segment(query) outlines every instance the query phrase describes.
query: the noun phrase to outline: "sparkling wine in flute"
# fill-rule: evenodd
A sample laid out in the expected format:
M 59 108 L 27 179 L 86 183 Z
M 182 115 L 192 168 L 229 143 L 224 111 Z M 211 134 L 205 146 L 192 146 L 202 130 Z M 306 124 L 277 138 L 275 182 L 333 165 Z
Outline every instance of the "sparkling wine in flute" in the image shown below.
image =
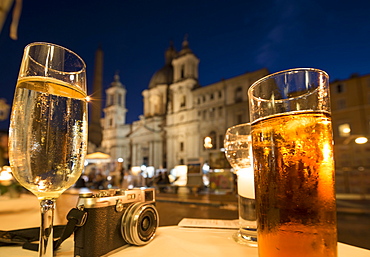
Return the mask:
M 84 62 L 78 55 L 66 48 L 51 43 L 41 42 L 30 43 L 25 47 L 14 96 L 9 133 L 9 160 L 13 175 L 20 184 L 37 196 L 40 202 L 41 226 L 40 225 L 39 257 L 53 257 L 53 222 L 56 199 L 68 188 L 76 182 L 82 171 L 87 148 L 87 113 L 86 90 L 86 66 Z
M 76 87 L 52 78 L 40 77 L 27 77 L 18 81 L 15 94 L 13 108 L 13 119 L 11 123 L 10 130 L 12 140 L 10 152 L 10 157 L 12 161 L 13 173 L 20 184 L 35 194 L 39 199 L 56 198 L 65 190 L 73 185 L 79 177 L 83 168 L 83 163 L 86 150 L 87 131 L 86 94 Z
M 329 113 L 323 112 L 308 111 L 302 112 L 296 111 L 288 113 L 267 117 L 252 124 L 253 154 L 258 167 L 255 171 L 258 232 L 259 256 L 268 257 L 291 257 L 295 256 L 306 257 L 337 257 L 337 238 L 334 169 L 333 159 L 331 118 Z

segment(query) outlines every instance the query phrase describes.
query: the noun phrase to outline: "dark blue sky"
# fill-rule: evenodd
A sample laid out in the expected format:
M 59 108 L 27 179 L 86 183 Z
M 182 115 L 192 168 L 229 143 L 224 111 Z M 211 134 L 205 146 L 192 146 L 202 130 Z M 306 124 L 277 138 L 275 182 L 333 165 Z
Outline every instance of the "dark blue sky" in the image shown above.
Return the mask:
M 298 67 L 311 67 L 323 69 L 329 73 L 331 80 L 348 78 L 353 72 L 362 75 L 370 73 L 370 1 L 366 0 L 341 1 L 333 0 L 270 0 L 266 1 L 226 0 L 190 0 L 186 1 L 168 0 L 65 0 L 61 1 L 39 0 L 23 0 L 23 7 L 18 30 L 18 40 L 14 41 L 9 38 L 10 15 L 7 20 L 0 35 L 0 98 L 5 98 L 11 104 L 24 46 L 33 41 L 44 41 L 62 45 L 78 53 L 86 61 L 88 74 L 88 87 L 92 87 L 95 51 L 100 44 L 104 52 L 104 88 L 108 87 L 116 71 L 119 69 L 121 81 L 127 88 L 127 123 L 137 120 L 139 115 L 143 113 L 142 91 L 147 88 L 152 74 L 164 65 L 164 53 L 172 39 L 176 49 L 180 50 L 184 35 L 187 34 L 190 47 L 200 60 L 199 69 L 199 82 L 203 86 L 250 71 L 266 67 L 271 72 Z M 3 121 L 0 125 L 0 129 L 7 128 L 8 123 Z

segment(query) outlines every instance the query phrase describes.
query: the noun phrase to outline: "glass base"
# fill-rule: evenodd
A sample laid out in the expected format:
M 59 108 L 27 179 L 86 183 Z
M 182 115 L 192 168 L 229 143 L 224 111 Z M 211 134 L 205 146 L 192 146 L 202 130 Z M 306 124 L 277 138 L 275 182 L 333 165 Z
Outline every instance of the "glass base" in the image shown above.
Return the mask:
M 256 247 L 258 246 L 257 239 L 256 237 L 250 236 L 242 235 L 239 230 L 231 236 L 238 244 L 246 245 L 252 247 Z

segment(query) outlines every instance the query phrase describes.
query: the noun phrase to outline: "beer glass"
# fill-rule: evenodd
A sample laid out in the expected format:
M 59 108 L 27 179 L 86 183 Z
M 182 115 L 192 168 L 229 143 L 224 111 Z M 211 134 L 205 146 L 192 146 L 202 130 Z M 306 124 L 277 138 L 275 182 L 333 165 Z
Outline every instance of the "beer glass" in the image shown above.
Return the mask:
M 13 174 L 20 184 L 37 196 L 40 202 L 41 220 L 39 256 L 53 257 L 53 218 L 56 200 L 63 192 L 77 181 L 83 169 L 87 146 L 87 112 L 86 89 L 86 68 L 83 60 L 73 52 L 60 46 L 48 43 L 32 43 L 25 47 L 24 53 L 18 77 L 13 103 L 9 133 L 9 157 Z
M 265 77 L 255 82 L 248 90 L 250 108 L 251 128 L 256 191 L 256 203 L 259 257 L 332 257 L 337 256 L 337 234 L 333 150 L 332 123 L 331 118 L 329 92 L 329 77 L 324 71 L 310 68 L 298 68 L 279 72 Z
M 233 236 L 234 240 L 238 243 L 256 247 L 257 245 L 257 237 L 256 220 L 254 182 L 251 152 L 251 146 L 250 123 L 245 123 L 234 126 L 227 129 L 224 142 L 226 158 L 237 173 L 237 185 L 239 209 L 239 230 Z

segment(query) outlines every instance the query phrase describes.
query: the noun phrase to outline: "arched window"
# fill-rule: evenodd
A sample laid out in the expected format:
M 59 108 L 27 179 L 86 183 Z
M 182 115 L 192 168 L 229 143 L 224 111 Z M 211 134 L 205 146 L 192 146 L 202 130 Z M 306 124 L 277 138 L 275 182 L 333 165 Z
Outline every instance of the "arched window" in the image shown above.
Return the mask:
M 109 94 L 111 95 L 108 95 L 108 101 L 107 106 L 109 106 L 113 105 L 113 95 Z
M 181 67 L 181 71 L 179 72 L 181 72 L 180 76 L 182 76 L 179 78 L 183 79 L 181 78 L 185 78 L 185 65 L 182 65 Z
M 181 99 L 180 107 L 185 107 L 186 105 L 186 97 L 187 96 L 183 95 L 182 94 Z
M 121 106 L 122 106 L 122 94 L 120 93 L 118 93 L 118 105 Z

